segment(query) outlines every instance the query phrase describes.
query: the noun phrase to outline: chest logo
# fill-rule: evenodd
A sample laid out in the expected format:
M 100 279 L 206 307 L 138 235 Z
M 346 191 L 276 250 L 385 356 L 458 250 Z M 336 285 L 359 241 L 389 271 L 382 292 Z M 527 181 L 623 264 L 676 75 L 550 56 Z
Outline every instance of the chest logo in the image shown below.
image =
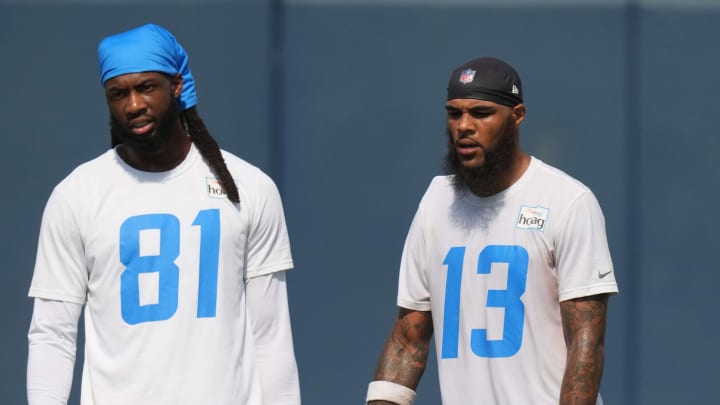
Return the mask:
M 537 206 L 532 207 L 523 205 L 521 208 L 516 224 L 516 228 L 521 229 L 528 229 L 543 230 L 549 214 L 549 209 Z
M 226 198 L 226 194 L 224 190 L 217 179 L 213 178 L 206 178 L 206 185 L 207 195 L 212 198 L 222 199 Z

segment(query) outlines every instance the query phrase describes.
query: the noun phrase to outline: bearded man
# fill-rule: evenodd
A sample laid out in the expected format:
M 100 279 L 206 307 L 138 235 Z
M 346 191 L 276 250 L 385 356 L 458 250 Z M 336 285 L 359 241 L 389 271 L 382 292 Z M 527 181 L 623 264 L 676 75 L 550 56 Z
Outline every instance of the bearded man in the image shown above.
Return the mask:
M 372 405 L 410 405 L 415 398 L 415 391 L 426 365 L 430 342 L 434 331 L 442 400 L 444 405 L 487 404 L 537 405 L 602 404 L 598 391 L 602 374 L 608 296 L 618 292 L 607 242 L 603 213 L 592 191 L 577 180 L 521 150 L 518 132 L 526 114 L 520 77 L 512 66 L 495 58 L 482 57 L 465 63 L 454 70 L 448 84 L 446 105 L 448 144 L 445 166 L 448 175 L 434 178 L 420 203 L 407 236 L 401 260 L 397 301 L 399 314 L 379 360 L 365 400 Z
M 111 119 L 111 149 L 81 165 L 55 187 L 43 214 L 36 262 L 29 294 L 35 301 L 29 333 L 27 392 L 29 405 L 66 405 L 72 382 L 78 319 L 85 308 L 85 356 L 82 376 L 81 405 L 195 405 L 199 404 L 300 405 L 300 393 L 289 318 L 285 273 L 293 264 L 281 200 L 274 182 L 258 168 L 219 147 L 198 115 L 194 81 L 185 50 L 171 33 L 159 25 L 149 24 L 104 38 L 97 49 L 101 80 Z

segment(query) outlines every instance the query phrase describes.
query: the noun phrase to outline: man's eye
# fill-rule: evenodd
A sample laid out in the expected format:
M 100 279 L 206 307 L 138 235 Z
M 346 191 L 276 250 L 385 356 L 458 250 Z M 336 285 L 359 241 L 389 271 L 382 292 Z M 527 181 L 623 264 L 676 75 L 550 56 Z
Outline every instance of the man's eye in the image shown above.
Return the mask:
M 482 118 L 487 117 L 492 114 L 491 112 L 487 111 L 472 111 L 471 114 L 473 118 Z
M 122 98 L 122 92 L 110 92 L 108 95 L 108 99 L 112 101 L 116 101 Z

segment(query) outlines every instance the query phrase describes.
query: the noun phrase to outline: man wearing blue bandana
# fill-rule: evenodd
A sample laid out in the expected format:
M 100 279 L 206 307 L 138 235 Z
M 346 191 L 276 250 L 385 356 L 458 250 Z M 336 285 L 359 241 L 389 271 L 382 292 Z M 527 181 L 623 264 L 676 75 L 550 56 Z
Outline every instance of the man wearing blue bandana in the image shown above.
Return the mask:
M 293 265 L 281 200 L 274 182 L 256 167 L 219 148 L 197 113 L 195 87 L 186 52 L 171 33 L 158 25 L 149 24 L 103 39 L 98 48 L 99 69 L 110 113 L 112 149 L 81 165 L 54 188 L 44 211 L 33 278 L 29 293 L 35 302 L 29 333 L 27 388 L 29 405 L 66 405 L 72 383 L 78 319 L 84 307 L 85 340 L 81 395 L 81 405 L 203 405 L 294 405 L 301 404 L 288 307 L 285 274 Z

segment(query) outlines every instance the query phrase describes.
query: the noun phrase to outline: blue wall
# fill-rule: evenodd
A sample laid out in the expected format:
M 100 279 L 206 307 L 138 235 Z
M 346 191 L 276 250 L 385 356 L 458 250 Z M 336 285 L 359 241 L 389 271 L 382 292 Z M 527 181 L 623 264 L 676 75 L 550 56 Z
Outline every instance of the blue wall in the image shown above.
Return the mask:
M 594 190 L 604 209 L 622 294 L 611 299 L 603 393 L 607 405 L 709 403 L 719 371 L 720 350 L 715 345 L 720 329 L 712 320 L 720 305 L 711 295 L 720 280 L 713 258 L 718 222 L 714 214 L 720 145 L 713 123 L 720 57 L 712 45 L 720 33 L 720 9 L 687 10 L 631 7 L 536 7 L 353 5 L 317 5 L 255 1 L 139 5 L 33 5 L 0 3 L 0 87 L 4 99 L 0 111 L 0 166 L 9 183 L 0 203 L 5 216 L 0 242 L 5 265 L 0 275 L 0 307 L 5 308 L 7 330 L 0 335 L 0 398 L 7 403 L 24 403 L 26 335 L 32 304 L 26 295 L 32 272 L 40 214 L 52 187 L 76 165 L 101 153 L 109 145 L 108 117 L 96 71 L 95 48 L 101 37 L 151 20 L 171 28 L 189 52 L 198 87 L 200 113 L 222 146 L 267 170 L 280 184 L 297 268 L 289 276 L 291 307 L 304 404 L 360 403 L 396 313 L 394 302 L 400 249 L 415 208 L 432 175 L 439 174 L 444 147 L 444 95 L 448 74 L 458 64 L 477 55 L 496 55 L 514 64 L 523 78 L 528 115 L 520 134 L 525 150 L 581 179 Z M 439 404 L 434 358 L 420 386 L 417 405 Z M 76 386 L 71 403 L 78 403 Z

